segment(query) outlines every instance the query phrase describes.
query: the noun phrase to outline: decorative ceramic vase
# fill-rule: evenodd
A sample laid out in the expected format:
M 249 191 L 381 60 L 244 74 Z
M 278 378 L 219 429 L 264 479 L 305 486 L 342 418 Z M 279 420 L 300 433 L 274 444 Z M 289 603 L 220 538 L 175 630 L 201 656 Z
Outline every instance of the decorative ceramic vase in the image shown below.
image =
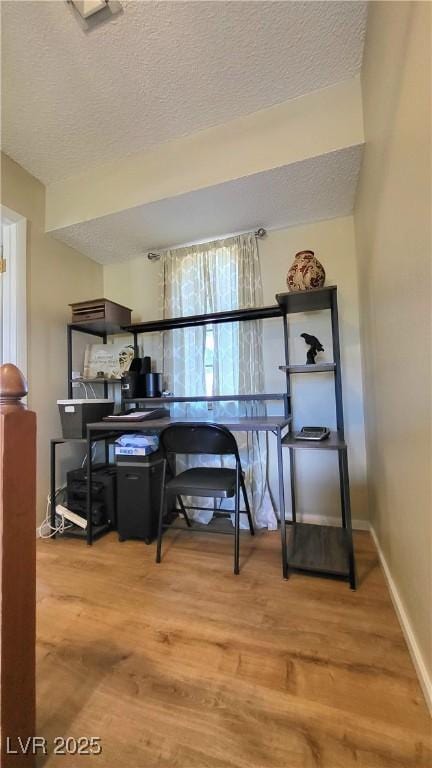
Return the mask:
M 315 288 L 319 288 L 324 286 L 325 278 L 325 271 L 323 266 L 315 256 L 313 251 L 309 250 L 303 250 L 296 254 L 294 261 L 287 274 L 287 285 L 290 291 L 309 290 Z

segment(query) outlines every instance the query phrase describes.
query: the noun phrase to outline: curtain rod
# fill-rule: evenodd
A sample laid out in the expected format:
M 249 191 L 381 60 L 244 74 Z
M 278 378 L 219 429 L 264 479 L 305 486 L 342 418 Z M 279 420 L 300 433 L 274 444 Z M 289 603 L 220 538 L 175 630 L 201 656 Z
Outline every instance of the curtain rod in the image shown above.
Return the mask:
M 267 232 L 265 228 L 261 227 L 254 231 L 244 231 L 229 235 L 223 238 L 215 238 L 218 239 L 230 239 L 228 238 L 244 234 L 254 234 L 255 238 L 261 239 L 266 236 Z M 184 244 L 185 245 L 176 246 L 176 248 L 186 247 L 194 245 L 199 245 L 204 244 L 209 242 L 213 242 L 214 238 L 205 240 L 196 241 Z M 161 254 L 156 252 L 151 251 L 147 253 L 147 258 L 151 261 L 156 261 L 161 258 Z

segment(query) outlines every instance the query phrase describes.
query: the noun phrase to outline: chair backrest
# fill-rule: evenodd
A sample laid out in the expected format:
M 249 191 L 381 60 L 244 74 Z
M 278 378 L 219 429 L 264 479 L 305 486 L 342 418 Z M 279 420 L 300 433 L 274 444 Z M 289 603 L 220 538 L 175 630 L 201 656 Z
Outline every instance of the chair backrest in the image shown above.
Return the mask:
M 240 460 L 236 441 L 234 436 L 226 427 L 216 424 L 193 422 L 179 422 L 165 428 L 160 435 L 160 446 L 164 453 L 187 454 L 234 455 L 237 461 Z

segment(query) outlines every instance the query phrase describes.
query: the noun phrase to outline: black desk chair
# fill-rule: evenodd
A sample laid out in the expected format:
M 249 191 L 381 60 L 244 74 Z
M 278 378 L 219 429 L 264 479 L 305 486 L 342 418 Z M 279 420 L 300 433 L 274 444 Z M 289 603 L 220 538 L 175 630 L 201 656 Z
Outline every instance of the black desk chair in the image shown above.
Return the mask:
M 183 423 L 179 422 L 164 429 L 160 435 L 160 448 L 171 475 L 171 479 L 164 483 L 159 514 L 156 562 L 160 563 L 164 511 L 169 497 L 187 495 L 202 497 L 225 498 L 235 497 L 234 556 L 234 573 L 239 574 L 240 514 L 247 514 L 251 536 L 255 534 L 237 444 L 233 434 L 226 428 L 217 424 Z M 199 467 L 188 469 L 175 476 L 175 467 L 171 457 L 177 454 L 185 454 L 234 455 L 236 463 L 235 469 Z M 240 510 L 240 488 L 244 499 L 245 511 Z M 188 524 L 185 506 L 181 502 L 181 509 Z M 230 517 L 230 511 L 225 514 Z

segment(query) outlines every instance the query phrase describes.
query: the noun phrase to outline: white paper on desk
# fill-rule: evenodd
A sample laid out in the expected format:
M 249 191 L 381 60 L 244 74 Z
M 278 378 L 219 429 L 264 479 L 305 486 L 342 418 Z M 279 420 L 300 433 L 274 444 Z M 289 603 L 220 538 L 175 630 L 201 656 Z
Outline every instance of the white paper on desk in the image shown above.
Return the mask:
M 157 449 L 159 445 L 159 438 L 154 435 L 145 435 L 134 433 L 129 434 L 125 434 L 120 436 L 116 441 L 117 444 L 123 447 L 145 447 L 149 446 Z

